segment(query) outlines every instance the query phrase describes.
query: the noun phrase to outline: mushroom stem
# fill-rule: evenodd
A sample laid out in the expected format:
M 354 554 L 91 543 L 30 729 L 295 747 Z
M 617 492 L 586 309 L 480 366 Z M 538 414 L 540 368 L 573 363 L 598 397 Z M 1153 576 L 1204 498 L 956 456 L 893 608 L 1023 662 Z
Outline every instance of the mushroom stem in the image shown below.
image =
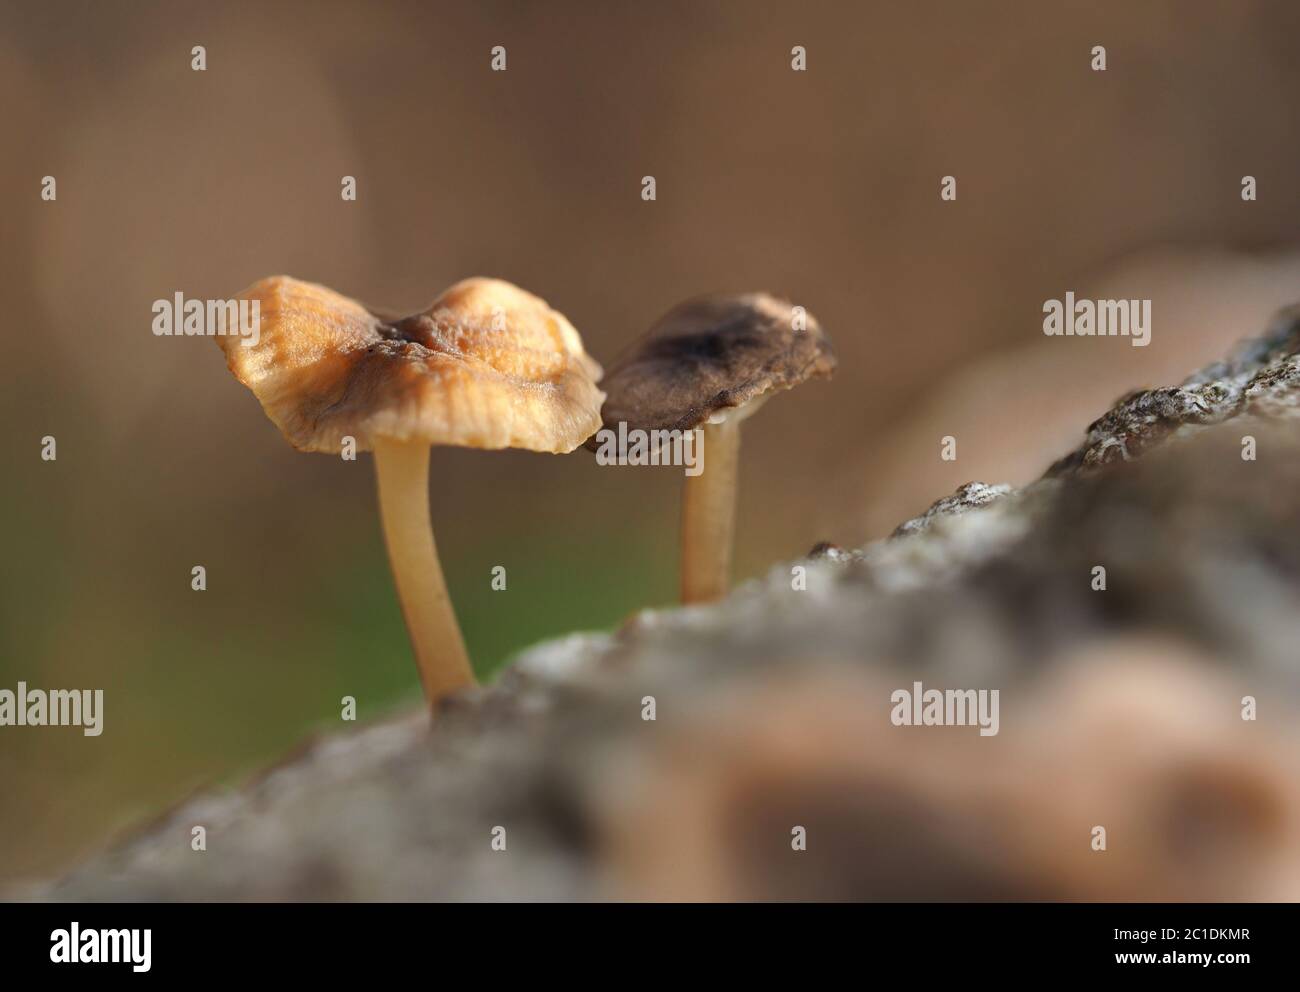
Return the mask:
M 425 694 L 431 708 L 443 695 L 475 683 L 464 642 L 449 596 L 437 554 L 428 507 L 428 444 L 377 438 L 374 447 L 382 524 L 392 572 Z
M 686 604 L 713 601 L 726 595 L 729 584 L 734 528 L 740 436 L 740 419 L 733 416 L 719 423 L 706 423 L 702 427 L 704 466 L 700 475 L 686 477 L 683 493 L 682 517 L 681 601 Z

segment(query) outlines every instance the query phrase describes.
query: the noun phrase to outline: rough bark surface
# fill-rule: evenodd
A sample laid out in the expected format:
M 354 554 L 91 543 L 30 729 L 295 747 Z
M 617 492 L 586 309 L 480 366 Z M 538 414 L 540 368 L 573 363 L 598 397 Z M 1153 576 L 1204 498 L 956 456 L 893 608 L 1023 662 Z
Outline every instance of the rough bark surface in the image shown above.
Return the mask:
M 1132 393 L 1088 427 L 1084 444 L 1023 490 L 971 483 L 899 527 L 893 538 L 850 552 L 823 544 L 808 560 L 782 565 L 715 606 L 640 613 L 614 635 L 578 634 L 525 651 L 495 685 L 455 697 L 430 724 L 423 710 L 318 739 L 243 787 L 195 798 L 36 892 L 38 898 L 103 900 L 757 898 L 1298 899 L 1300 891 L 1300 370 L 1300 310 L 1290 310 L 1264 336 L 1176 387 Z M 901 727 L 891 724 L 891 692 L 920 682 L 927 688 L 1000 689 L 1000 733 L 981 737 L 974 727 Z M 207 827 L 207 852 L 190 850 L 190 828 Z M 1258 720 L 1242 720 L 1244 696 L 1257 700 Z M 493 850 L 493 828 L 505 827 L 506 851 Z M 1094 850 L 1095 827 L 1107 828 L 1107 850 Z M 1256 459 L 1242 458 L 1244 436 L 1254 437 Z M 807 850 L 791 845 L 802 827 Z M 650 696 L 656 719 L 642 719 Z

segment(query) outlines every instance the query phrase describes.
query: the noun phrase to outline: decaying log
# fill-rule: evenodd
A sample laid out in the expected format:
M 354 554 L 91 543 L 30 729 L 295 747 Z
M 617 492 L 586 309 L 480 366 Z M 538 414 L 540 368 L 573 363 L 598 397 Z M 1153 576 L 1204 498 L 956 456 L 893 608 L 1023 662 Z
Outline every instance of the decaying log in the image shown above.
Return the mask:
M 424 709 L 316 740 L 245 786 L 192 799 L 35 893 L 51 899 L 781 899 L 1300 899 L 1300 310 L 1291 310 L 1263 337 L 1176 387 L 1131 393 L 1088 428 L 1084 444 L 1023 490 L 972 483 L 899 528 L 894 537 L 851 552 L 821 545 L 809 560 L 781 565 L 714 606 L 640 613 L 614 635 L 578 634 L 525 651 L 495 685 L 453 697 L 430 724 Z M 983 737 L 974 726 L 895 726 L 890 696 L 915 687 L 1000 691 L 999 732 Z M 191 827 L 206 826 L 207 851 L 191 851 Z

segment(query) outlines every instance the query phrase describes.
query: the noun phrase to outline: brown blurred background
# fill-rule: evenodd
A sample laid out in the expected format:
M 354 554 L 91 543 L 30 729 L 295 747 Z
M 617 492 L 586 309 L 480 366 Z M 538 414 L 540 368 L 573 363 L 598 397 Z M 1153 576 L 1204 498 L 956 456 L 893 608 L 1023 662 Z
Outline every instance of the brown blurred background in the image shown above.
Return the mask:
M 770 289 L 810 308 L 834 336 L 840 372 L 767 406 L 745 429 L 737 577 L 752 576 L 826 538 L 846 545 L 877 536 L 966 480 L 1024 483 L 1076 440 L 1086 422 L 1128 387 L 1174 382 L 1300 296 L 1300 113 L 1300 7 L 1291 2 L 1025 2 L 981 4 L 567 3 L 0 3 L 3 178 L 3 552 L 0 558 L 0 687 L 103 687 L 106 731 L 0 728 L 0 883 L 56 869 L 136 819 L 208 782 L 235 779 L 315 728 L 338 725 L 340 696 L 356 695 L 362 718 L 419 695 L 378 532 L 370 464 L 294 453 L 228 372 L 213 342 L 151 334 L 151 302 L 174 295 L 227 298 L 261 276 L 285 272 L 394 310 L 419 310 L 445 285 L 472 273 L 505 277 L 541 295 L 569 316 L 603 361 L 678 300 L 703 292 Z M 435 451 L 430 499 L 445 566 L 479 672 L 487 678 L 518 647 L 575 629 L 613 626 L 633 610 L 674 600 L 679 469 L 598 469 L 591 456 Z M 1041 304 L 1066 292 L 1153 298 L 1154 341 L 1043 338 Z M 940 437 L 958 437 L 958 461 L 939 461 Z M 1241 202 L 1241 176 L 1257 177 L 1259 202 Z M 791 46 L 807 47 L 808 72 L 790 71 Z M 958 201 L 940 202 L 942 176 L 958 177 Z M 190 591 L 192 565 L 208 568 L 208 591 Z M 489 71 L 492 46 L 507 47 L 508 71 Z M 507 567 L 508 591 L 490 591 L 491 567 Z M 641 176 L 657 177 L 658 201 L 641 201 Z M 38 457 L 45 434 L 58 438 L 57 463 Z M 1108 71 L 1090 71 L 1090 49 L 1106 46 Z M 342 176 L 357 177 L 358 201 L 340 200 Z M 207 47 L 207 71 L 190 70 L 192 46 Z M 58 201 L 40 200 L 44 175 L 57 178 Z

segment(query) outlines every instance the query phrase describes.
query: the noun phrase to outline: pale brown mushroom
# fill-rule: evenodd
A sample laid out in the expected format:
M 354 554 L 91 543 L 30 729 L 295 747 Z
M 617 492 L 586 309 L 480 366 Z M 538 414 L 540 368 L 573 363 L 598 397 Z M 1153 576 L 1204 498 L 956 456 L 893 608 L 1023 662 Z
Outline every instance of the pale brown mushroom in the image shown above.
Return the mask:
M 814 376 L 830 376 L 836 363 L 830 340 L 813 317 L 788 302 L 763 293 L 709 297 L 684 302 L 664 316 L 614 364 L 599 385 L 608 393 L 602 412 L 604 427 L 617 433 L 620 423 L 645 432 L 702 429 L 704 450 L 704 472 L 685 478 L 682 507 L 681 596 L 683 603 L 710 601 L 726 594 L 729 584 L 733 541 L 741 422 L 755 412 L 774 392 L 789 389 Z M 594 450 L 598 443 L 592 438 L 586 445 Z
M 428 463 L 431 444 L 489 449 L 516 448 L 557 453 L 572 451 L 597 429 L 603 393 L 595 386 L 601 368 L 585 354 L 580 336 L 566 318 L 537 297 L 505 281 L 480 278 L 463 280 L 443 292 L 426 311 L 400 320 L 391 320 L 325 287 L 281 276 L 261 280 L 239 296 L 260 304 L 260 331 L 255 344 L 234 336 L 217 336 L 232 373 L 255 394 L 269 418 L 298 450 L 339 454 L 344 437 L 353 437 L 357 450 L 374 450 L 382 524 L 396 587 L 429 704 L 475 680 L 438 559 L 428 509 Z

